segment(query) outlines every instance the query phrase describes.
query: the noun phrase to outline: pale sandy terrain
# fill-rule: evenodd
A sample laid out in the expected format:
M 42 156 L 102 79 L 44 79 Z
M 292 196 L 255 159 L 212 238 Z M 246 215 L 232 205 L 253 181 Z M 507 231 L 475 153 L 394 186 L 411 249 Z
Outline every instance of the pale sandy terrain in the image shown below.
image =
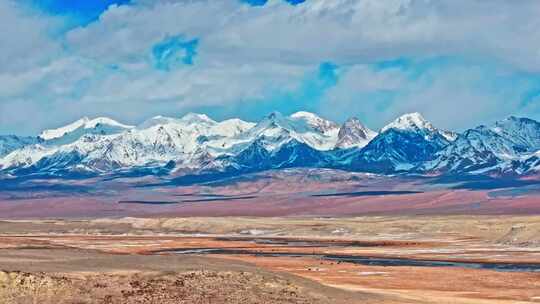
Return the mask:
M 36 297 L 44 297 L 58 303 L 60 298 L 67 303 L 531 303 L 540 302 L 540 272 L 528 271 L 511 272 L 470 267 L 410 266 L 365 265 L 320 258 L 327 255 L 453 262 L 535 265 L 540 269 L 540 216 L 417 216 L 383 217 L 345 218 L 136 218 L 30 221 L 0 221 L 0 263 L 3 297 L 10 303 L 26 303 Z M 239 253 L 203 254 L 177 254 L 173 251 L 206 249 L 235 250 Z M 23 294 L 25 299 L 14 299 L 13 294 Z M 49 293 L 40 293 L 44 285 Z M 290 253 L 296 256 L 277 256 Z M 185 290 L 197 290 L 191 294 Z
M 0 303 L 122 303 L 304 303 L 354 303 L 353 298 L 359 299 L 363 297 L 360 293 L 352 292 L 324 286 L 309 280 L 286 274 L 277 274 L 240 262 L 232 262 L 214 258 L 198 257 L 118 255 L 102 254 L 97 252 L 68 249 L 47 250 L 43 249 L 0 250 L 0 259 L 3 271 L 0 271 Z

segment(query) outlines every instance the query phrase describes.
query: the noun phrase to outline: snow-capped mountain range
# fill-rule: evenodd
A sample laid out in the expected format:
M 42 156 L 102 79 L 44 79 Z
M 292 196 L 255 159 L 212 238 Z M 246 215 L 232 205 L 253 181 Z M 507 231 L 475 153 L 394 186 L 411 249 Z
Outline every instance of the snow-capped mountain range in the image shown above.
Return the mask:
M 540 123 L 531 119 L 511 117 L 489 126 L 480 126 L 460 134 L 437 128 L 418 113 L 404 114 L 378 131 L 371 130 L 356 118 L 351 118 L 341 125 L 308 112 L 298 112 L 288 116 L 274 112 L 257 123 L 233 119 L 217 122 L 205 115 L 191 113 L 179 118 L 156 116 L 136 126 L 126 125 L 109 118 L 83 118 L 63 127 L 44 131 L 37 137 L 0 136 L 0 176 L 55 176 L 125 174 L 165 174 L 175 176 L 215 173 L 237 174 L 262 170 L 298 167 L 319 167 L 385 174 L 501 174 L 524 175 L 540 172 Z

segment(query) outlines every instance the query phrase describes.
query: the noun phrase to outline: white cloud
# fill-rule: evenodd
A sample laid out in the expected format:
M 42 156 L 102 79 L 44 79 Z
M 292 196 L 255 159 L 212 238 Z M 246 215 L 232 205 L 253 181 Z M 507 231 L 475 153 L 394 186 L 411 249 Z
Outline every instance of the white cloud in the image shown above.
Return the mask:
M 444 1 L 414 0 L 308 0 L 303 5 L 291 6 L 280 0 L 272 0 L 264 7 L 250 7 L 235 0 L 203 1 L 178 1 L 145 2 L 139 6 L 113 6 L 101 16 L 100 20 L 85 28 L 76 29 L 67 35 L 70 46 L 84 55 L 107 61 L 139 60 L 151 46 L 168 35 L 184 35 L 188 38 L 197 37 L 201 39 L 201 60 L 205 62 L 249 62 L 271 61 L 312 64 L 325 60 L 333 60 L 343 63 L 362 63 L 401 56 L 428 56 L 450 54 L 463 54 L 489 56 L 517 64 L 522 68 L 536 70 L 540 68 L 540 54 L 538 48 L 540 41 L 540 32 L 533 30 L 539 27 L 540 2 L 530 0 L 521 1 L 517 4 L 506 1 L 475 1 L 466 0 Z
M 322 111 L 335 118 L 343 119 L 351 112 L 357 113 L 370 127 L 379 128 L 402 114 L 419 111 L 439 127 L 452 130 L 461 130 L 481 124 L 486 124 L 513 114 L 524 115 L 539 119 L 540 111 L 530 106 L 525 112 L 521 110 L 522 93 L 533 89 L 540 84 L 540 77 L 533 83 L 526 81 L 526 76 L 504 67 L 494 67 L 484 64 L 473 64 L 469 62 L 442 62 L 428 68 L 422 67 L 423 63 L 417 63 L 422 68 L 415 70 L 414 64 L 412 68 L 392 68 L 379 70 L 361 65 L 353 67 L 346 73 L 338 84 L 327 92 L 325 100 L 321 107 Z
M 50 38 L 50 31 L 61 23 L 53 18 L 41 16 L 17 6 L 17 2 L 10 0 L 0 0 L 0 41 L 1 45 L 0 50 L 0 73 L 20 72 L 44 63 L 54 58 L 60 51 L 60 44 Z
M 499 0 L 490 1 L 470 0 L 435 1 L 423 0 L 308 0 L 297 7 L 280 0 L 270 0 L 265 7 L 251 7 L 236 0 L 139 0 L 128 6 L 112 6 L 95 21 L 83 27 L 74 28 L 63 35 L 51 36 L 63 26 L 59 19 L 37 14 L 19 6 L 13 0 L 0 0 L 0 39 L 5 46 L 0 49 L 0 110 L 6 113 L 21 110 L 21 104 L 39 117 L 21 128 L 17 119 L 0 113 L 0 133 L 9 130 L 28 133 L 82 115 L 112 115 L 131 123 L 154 114 L 173 114 L 200 106 L 208 107 L 262 100 L 278 91 L 291 91 L 300 86 L 306 74 L 324 61 L 331 61 L 346 67 L 338 85 L 327 93 L 320 110 L 342 120 L 351 113 L 366 117 L 371 124 L 378 126 L 404 111 L 421 111 L 445 127 L 459 128 L 519 111 L 517 101 L 504 102 L 503 98 L 517 99 L 516 90 L 508 93 L 495 94 L 478 86 L 487 75 L 481 71 L 460 66 L 453 69 L 437 70 L 427 85 L 424 79 L 409 80 L 406 74 L 398 70 L 376 71 L 370 68 L 369 63 L 400 57 L 418 59 L 447 55 L 499 63 L 509 69 L 533 75 L 540 73 L 540 17 L 540 3 L 534 0 L 514 2 Z M 186 39 L 200 39 L 194 66 L 179 67 L 169 72 L 157 71 L 153 65 L 151 51 L 155 44 L 170 36 L 180 36 Z M 376 91 L 401 93 L 390 105 L 389 99 L 370 99 Z M 455 119 L 448 116 L 455 106 L 468 105 L 470 110 Z M 529 113 L 538 113 L 537 107 L 529 106 Z

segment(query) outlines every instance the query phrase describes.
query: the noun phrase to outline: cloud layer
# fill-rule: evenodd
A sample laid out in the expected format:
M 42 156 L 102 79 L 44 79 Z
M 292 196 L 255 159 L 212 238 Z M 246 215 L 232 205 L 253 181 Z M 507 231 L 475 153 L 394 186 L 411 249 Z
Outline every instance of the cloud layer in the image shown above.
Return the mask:
M 0 24 L 5 30 L 0 32 L 0 38 L 6 46 L 0 49 L 0 133 L 35 134 L 38 130 L 71 121 L 83 115 L 106 115 L 130 123 L 159 114 L 178 116 L 187 111 L 206 111 L 218 118 L 237 116 L 254 120 L 272 110 L 287 112 L 306 109 L 337 120 L 357 115 L 375 129 L 387 122 L 374 119 L 383 117 L 386 121 L 406 111 L 419 111 L 441 127 L 461 129 L 514 114 L 540 118 L 540 34 L 540 3 L 534 0 L 510 1 L 349 0 L 265 1 L 258 3 L 236 0 L 136 0 L 92 9 L 91 14 L 78 7 L 49 8 L 11 0 L 0 0 Z

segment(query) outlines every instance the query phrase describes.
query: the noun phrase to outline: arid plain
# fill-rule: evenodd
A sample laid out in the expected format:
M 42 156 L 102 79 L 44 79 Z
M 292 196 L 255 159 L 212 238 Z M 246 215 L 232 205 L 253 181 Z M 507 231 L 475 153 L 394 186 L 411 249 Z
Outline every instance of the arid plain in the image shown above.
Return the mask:
M 504 303 L 537 302 L 540 298 L 540 217 L 488 216 L 423 216 L 389 217 L 371 217 L 310 219 L 304 218 L 134 218 L 85 220 L 1 221 L 0 255 L 2 298 L 7 303 L 155 303 Z
M 74 181 L 45 193 L 39 182 L 3 191 L 0 206 L 0 296 L 2 303 L 531 303 L 540 302 L 540 225 L 538 183 L 533 179 L 513 181 L 511 185 L 490 180 L 470 181 L 436 181 L 425 178 L 401 178 L 311 170 L 302 172 L 271 172 L 232 180 L 194 185 L 164 185 L 137 187 L 131 183 L 98 181 L 107 191 Z M 146 185 L 155 181 L 143 180 Z

